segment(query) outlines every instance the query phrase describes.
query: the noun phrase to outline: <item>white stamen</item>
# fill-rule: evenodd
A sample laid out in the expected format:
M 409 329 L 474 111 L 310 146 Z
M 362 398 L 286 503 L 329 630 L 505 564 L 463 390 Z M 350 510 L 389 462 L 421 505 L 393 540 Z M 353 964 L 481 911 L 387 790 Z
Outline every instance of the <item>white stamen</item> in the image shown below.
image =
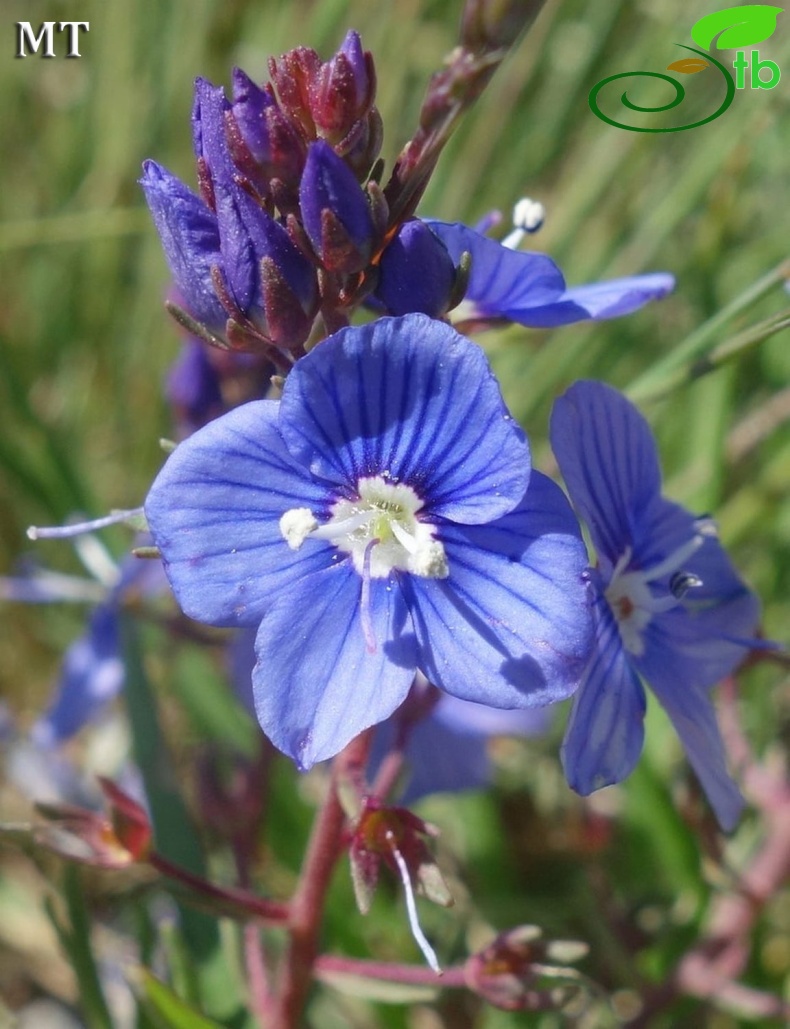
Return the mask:
M 694 574 L 683 569 L 684 563 L 691 558 L 705 541 L 705 535 L 699 534 L 694 536 L 654 566 L 639 570 L 627 570 L 632 558 L 632 549 L 628 546 L 615 565 L 605 596 L 616 619 L 624 649 L 638 657 L 644 653 L 643 633 L 654 616 L 668 611 L 678 606 L 689 589 L 702 585 L 702 580 Z M 670 576 L 667 593 L 658 596 L 653 594 L 648 584 Z
M 377 644 L 370 608 L 370 572 L 371 552 L 379 541 L 373 538 L 367 546 L 365 551 L 360 602 L 361 625 L 366 644 L 366 649 L 369 654 L 376 654 Z
M 372 579 L 386 577 L 394 570 L 403 570 L 422 577 L 445 578 L 450 572 L 443 544 L 435 537 L 436 527 L 418 517 L 423 505 L 422 500 L 410 486 L 390 481 L 386 475 L 362 478 L 357 484 L 358 499 L 341 499 L 334 504 L 329 520 L 320 525 L 313 512 L 304 507 L 288 510 L 280 519 L 280 531 L 292 549 L 298 549 L 308 536 L 329 541 L 340 551 L 351 555 L 357 572 Z M 369 548 L 372 541 L 376 543 L 375 547 Z
M 680 547 L 665 558 L 662 562 L 650 569 L 645 570 L 642 574 L 646 582 L 654 581 L 681 569 L 683 565 L 699 548 L 704 542 L 704 538 L 700 536 L 695 536 L 684 545 Z
M 541 203 L 526 197 L 517 202 L 513 210 L 513 231 L 502 241 L 502 245 L 510 249 L 518 249 L 527 235 L 537 232 L 541 227 L 545 218 L 545 209 Z
M 409 923 L 413 936 L 431 969 L 438 975 L 443 974 L 436 954 L 424 935 L 419 924 L 414 895 L 406 862 L 396 844 L 395 837 L 391 830 L 387 830 L 385 837 L 390 846 L 391 852 L 398 868 L 404 890 Z

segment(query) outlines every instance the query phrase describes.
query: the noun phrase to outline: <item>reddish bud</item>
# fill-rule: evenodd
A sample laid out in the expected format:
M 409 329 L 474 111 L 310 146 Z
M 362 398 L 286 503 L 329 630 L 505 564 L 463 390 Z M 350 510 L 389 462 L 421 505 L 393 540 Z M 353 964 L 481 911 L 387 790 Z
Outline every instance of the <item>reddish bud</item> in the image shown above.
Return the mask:
M 36 809 L 51 823 L 36 828 L 34 835 L 37 842 L 65 858 L 105 869 L 119 869 L 148 858 L 152 835 L 149 821 L 144 809 L 109 780 L 99 779 L 100 785 L 109 805 L 109 816 L 71 805 L 39 804 Z
M 584 981 L 578 972 L 562 965 L 577 960 L 587 953 L 586 945 L 570 941 L 543 941 L 541 929 L 536 926 L 524 925 L 513 929 L 498 936 L 483 950 L 467 959 L 465 970 L 467 985 L 492 1005 L 505 1010 L 549 1010 L 558 1008 L 569 999 L 569 995 L 577 993 Z M 562 964 L 545 964 L 546 959 Z

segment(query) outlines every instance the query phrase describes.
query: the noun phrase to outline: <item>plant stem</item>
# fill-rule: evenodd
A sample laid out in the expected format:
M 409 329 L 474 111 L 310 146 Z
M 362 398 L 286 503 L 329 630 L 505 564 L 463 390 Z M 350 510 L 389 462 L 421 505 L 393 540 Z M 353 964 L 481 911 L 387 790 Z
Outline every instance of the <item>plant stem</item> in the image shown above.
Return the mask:
M 374 961 L 333 955 L 322 955 L 315 960 L 315 971 L 318 976 L 351 975 L 363 978 L 407 985 L 421 985 L 444 988 L 467 988 L 464 966 L 454 966 L 446 969 L 439 975 L 426 966 Z
M 350 743 L 334 760 L 328 792 L 314 823 L 297 888 L 290 904 L 289 930 L 290 943 L 282 966 L 278 994 L 278 1010 L 271 1029 L 297 1029 L 311 983 L 313 967 L 317 957 L 318 937 L 325 899 L 339 851 L 345 815 L 338 797 L 338 785 L 354 768 L 365 766 L 370 745 L 371 734 L 369 729 Z
M 663 391 L 668 377 L 678 369 L 704 355 L 724 325 L 755 303 L 790 276 L 790 261 L 784 260 L 688 336 L 663 359 L 655 362 L 648 370 L 634 380 L 625 392 L 633 401 L 641 401 Z
M 236 917 L 244 916 L 277 925 L 283 925 L 288 918 L 289 908 L 287 904 L 256 896 L 248 891 L 229 887 L 221 887 L 211 883 L 180 866 L 175 864 L 156 852 L 152 852 L 148 858 L 149 863 L 164 876 L 184 885 L 196 893 L 202 896 L 234 910 Z

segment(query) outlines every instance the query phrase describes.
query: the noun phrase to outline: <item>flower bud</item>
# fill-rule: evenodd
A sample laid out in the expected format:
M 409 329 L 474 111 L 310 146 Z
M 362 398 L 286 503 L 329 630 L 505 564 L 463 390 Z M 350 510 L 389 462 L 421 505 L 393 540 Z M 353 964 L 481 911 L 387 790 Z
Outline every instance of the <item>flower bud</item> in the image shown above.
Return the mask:
M 544 941 L 539 926 L 524 925 L 500 934 L 485 948 L 468 959 L 465 966 L 465 975 L 468 987 L 494 1006 L 504 1010 L 548 1010 L 560 1007 L 584 986 L 583 977 L 572 968 L 565 967 L 566 963 L 576 961 L 587 954 L 587 946 L 573 941 Z M 546 959 L 553 960 L 558 964 L 545 964 Z
M 214 332 L 222 332 L 227 316 L 214 291 L 211 279 L 211 268 L 221 264 L 220 241 L 217 219 L 204 202 L 169 171 L 150 159 L 144 163 L 141 184 L 164 250 L 165 256 L 176 287 L 192 317 Z
M 320 301 L 316 272 L 313 266 L 295 246 L 284 227 L 266 215 L 261 222 L 262 238 L 265 248 L 260 263 L 261 292 L 268 336 L 276 345 L 286 348 L 296 348 L 308 338 Z
M 255 187 L 262 197 L 267 198 L 270 192 L 270 181 L 276 177 L 294 188 L 297 184 L 305 161 L 305 146 L 302 139 L 280 110 L 270 86 L 261 89 L 239 68 L 233 70 L 233 102 L 226 114 L 226 134 L 230 155 L 237 168 Z
M 311 110 L 310 94 L 320 70 L 321 62 L 317 53 L 312 48 L 298 47 L 277 58 L 270 58 L 268 67 L 271 79 L 277 94 L 281 107 L 287 118 L 297 126 L 306 140 L 316 139 L 315 126 Z
M 374 227 L 367 198 L 352 172 L 327 142 L 319 141 L 310 146 L 300 188 L 300 204 L 304 228 L 316 253 L 327 270 L 347 274 L 362 270 L 369 263 L 374 247 Z
M 123 868 L 135 862 L 147 860 L 152 840 L 151 826 L 144 809 L 109 780 L 100 778 L 99 782 L 109 806 L 109 817 L 90 810 L 67 804 L 39 804 L 36 809 L 51 823 L 37 828 L 34 835 L 38 843 L 68 859 L 106 869 Z
M 350 133 L 355 124 L 364 119 L 372 107 L 376 86 L 375 72 L 371 53 L 363 51 L 359 35 L 351 29 L 347 35 L 339 51 L 331 60 L 321 65 L 317 75 L 314 88 L 310 91 L 311 113 L 321 136 L 333 143 L 338 143 Z
M 392 315 L 398 316 L 413 312 L 423 313 L 438 318 L 448 312 L 455 276 L 455 268 L 446 247 L 424 222 L 413 219 L 404 223 L 382 254 L 380 262 L 380 276 L 374 293 Z

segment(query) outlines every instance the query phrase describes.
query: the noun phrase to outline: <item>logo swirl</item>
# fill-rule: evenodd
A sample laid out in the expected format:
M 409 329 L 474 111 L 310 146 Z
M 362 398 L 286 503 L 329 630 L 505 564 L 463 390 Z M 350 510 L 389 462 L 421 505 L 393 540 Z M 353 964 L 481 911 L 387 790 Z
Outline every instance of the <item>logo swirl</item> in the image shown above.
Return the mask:
M 713 64 L 723 74 L 726 84 L 726 94 L 721 104 L 713 114 L 688 124 L 661 128 L 644 127 L 628 125 L 609 117 L 598 107 L 598 96 L 602 89 L 610 83 L 620 79 L 635 77 L 657 78 L 671 84 L 675 92 L 674 98 L 668 103 L 658 106 L 644 106 L 636 104 L 629 100 L 627 92 L 623 93 L 620 99 L 623 106 L 635 112 L 653 114 L 670 110 L 680 105 L 686 97 L 685 89 L 680 81 L 667 74 L 647 71 L 638 71 L 619 73 L 600 80 L 591 90 L 588 99 L 591 110 L 599 119 L 615 127 L 636 132 L 661 133 L 683 131 L 701 126 L 716 119 L 728 109 L 735 97 L 735 82 L 727 68 L 709 54 L 683 44 L 675 44 L 702 58 L 704 62 Z

